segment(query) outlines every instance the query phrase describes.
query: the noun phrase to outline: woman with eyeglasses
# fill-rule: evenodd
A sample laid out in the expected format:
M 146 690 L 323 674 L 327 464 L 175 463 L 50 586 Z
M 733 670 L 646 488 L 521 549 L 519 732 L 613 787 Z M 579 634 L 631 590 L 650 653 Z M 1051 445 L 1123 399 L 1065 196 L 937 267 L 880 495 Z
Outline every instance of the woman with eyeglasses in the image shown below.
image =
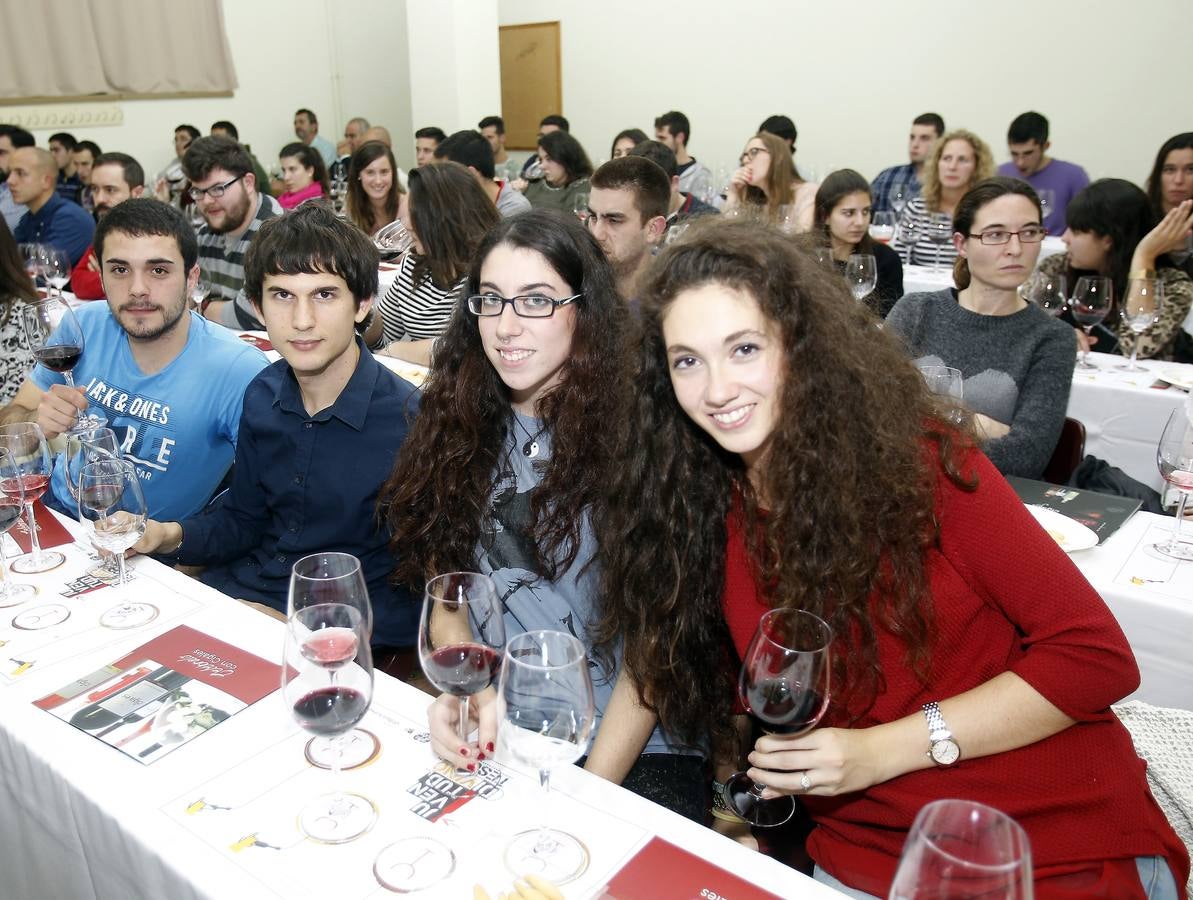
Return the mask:
M 535 629 L 565 630 L 589 645 L 589 627 L 598 615 L 599 539 L 590 523 L 617 461 L 609 424 L 628 387 L 624 335 L 629 324 L 627 310 L 617 293 L 612 271 L 597 243 L 575 218 L 541 210 L 504 220 L 477 250 L 465 292 L 436 353 L 417 417 L 381 495 L 381 511 L 392 531 L 396 582 L 420 591 L 431 576 L 452 571 L 478 571 L 492 576 L 504 605 L 507 637 Z M 616 653 L 592 657 L 599 726 L 585 768 L 697 820 L 705 813 L 702 752 L 672 745 L 636 701 L 632 687 L 619 681 Z M 491 690 L 469 705 L 479 724 L 479 741 L 462 747 L 457 734 L 459 700 L 443 694 L 430 712 L 433 749 L 455 765 L 470 768 L 493 755 L 497 722 Z
M 542 135 L 538 139 L 538 165 L 542 171 L 541 177 L 530 181 L 522 188 L 524 195 L 534 208 L 556 210 L 572 215 L 577 195 L 589 192 L 589 181 L 593 168 L 582 145 L 567 132 L 561 130 Z
M 733 215 L 734 211 L 758 213 L 765 220 L 791 231 L 807 231 L 812 227 L 817 183 L 805 181 L 797 172 L 792 153 L 785 141 L 771 133 L 761 132 L 749 139 L 739 161 L 741 166 L 733 174 L 729 183 L 723 212 Z
M 279 155 L 279 159 L 285 191 L 277 198 L 283 209 L 288 211 L 309 200 L 316 200 L 330 196 L 330 186 L 326 166 L 320 153 L 309 145 L 299 142 L 294 142 L 284 146 Z
M 901 338 L 920 365 L 941 365 L 959 369 L 964 379 L 963 403 L 973 414 L 973 423 L 988 457 L 1004 475 L 1040 478 L 1059 439 L 1069 398 L 1076 345 L 1073 329 L 1018 296 L 1017 289 L 1033 272 L 1045 234 L 1041 204 L 1033 188 L 1021 180 L 997 176 L 980 183 L 961 198 L 954 211 L 952 241 L 957 257 L 954 269 L 955 288 L 905 295 L 887 316 L 886 327 Z
M 1193 280 L 1171 260 L 1170 252 L 1185 246 L 1193 229 L 1193 199 L 1174 204 L 1162 218 L 1158 218 L 1147 195 L 1138 186 L 1122 179 L 1100 179 L 1087 186 L 1070 203 L 1066 211 L 1067 227 L 1062 237 L 1068 252 L 1047 258 L 1040 265 L 1040 271 L 1049 275 L 1066 274 L 1071 291 L 1080 275 L 1107 275 L 1111 280 L 1115 304 L 1099 330 L 1103 336 L 1090 338 L 1078 332 L 1078 343 L 1097 352 L 1130 355 L 1136 347 L 1140 358 L 1173 359 L 1185 319 L 1193 305 Z M 1117 311 L 1131 279 L 1152 279 L 1162 287 L 1162 305 L 1155 322 L 1136 336 Z
M 378 141 L 370 141 L 361 145 L 351 158 L 348 177 L 347 214 L 349 220 L 368 235 L 373 235 L 376 231 L 399 217 L 399 208 L 403 193 L 397 174 L 398 170 L 396 161 L 390 148 Z
M 410 170 L 405 221 L 415 244 L 403 258 L 393 283 L 376 305 L 376 313 L 364 336 L 370 347 L 384 346 L 381 354 L 422 365 L 429 365 L 433 343 L 445 330 L 464 284 L 476 248 L 501 218 L 494 205 L 472 174 L 459 163 L 447 161 Z

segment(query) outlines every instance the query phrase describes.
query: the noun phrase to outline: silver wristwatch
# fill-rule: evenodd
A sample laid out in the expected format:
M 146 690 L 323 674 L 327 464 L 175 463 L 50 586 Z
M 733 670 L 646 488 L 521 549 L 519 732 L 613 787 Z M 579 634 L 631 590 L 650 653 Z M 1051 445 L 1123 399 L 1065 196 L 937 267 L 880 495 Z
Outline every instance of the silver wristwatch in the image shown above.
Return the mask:
M 937 702 L 933 701 L 924 705 L 923 710 L 927 721 L 929 732 L 929 749 L 927 755 L 938 767 L 947 767 L 953 765 L 959 760 L 961 753 L 959 745 L 953 737 L 942 715 Z

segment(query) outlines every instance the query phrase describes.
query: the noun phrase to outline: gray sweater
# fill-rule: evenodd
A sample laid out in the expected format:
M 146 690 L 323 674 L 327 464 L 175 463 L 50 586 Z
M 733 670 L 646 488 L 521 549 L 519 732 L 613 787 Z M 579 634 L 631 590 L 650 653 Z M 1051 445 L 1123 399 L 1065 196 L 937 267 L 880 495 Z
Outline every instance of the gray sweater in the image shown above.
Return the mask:
M 1008 435 L 988 441 L 983 449 L 1002 474 L 1039 479 L 1051 456 L 1061 433 L 1071 387 L 1076 349 L 1075 330 L 1032 305 L 1005 317 L 977 314 L 961 307 L 953 289 L 904 295 L 888 315 L 885 326 L 902 339 L 918 363 L 948 365 L 960 370 L 964 379 L 964 403 L 970 409 L 1010 426 Z

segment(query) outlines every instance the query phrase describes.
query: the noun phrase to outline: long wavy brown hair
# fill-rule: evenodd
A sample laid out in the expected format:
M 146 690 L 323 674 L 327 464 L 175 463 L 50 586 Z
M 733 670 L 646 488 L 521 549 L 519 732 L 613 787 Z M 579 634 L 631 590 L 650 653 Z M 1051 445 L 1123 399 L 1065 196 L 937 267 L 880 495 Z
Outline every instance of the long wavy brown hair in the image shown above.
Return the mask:
M 426 579 L 435 573 L 473 569 L 507 433 L 513 426 L 509 391 L 484 353 L 476 316 L 467 311 L 466 296 L 477 292 L 485 259 L 498 245 L 538 252 L 573 291 L 580 294 L 570 352 L 559 385 L 539 401 L 537 413 L 551 437 L 551 460 L 530 504 L 539 572 L 552 579 L 576 560 L 584 515 L 600 501 L 614 464 L 615 441 L 609 423 L 621 406 L 628 367 L 624 334 L 628 313 L 617 294 L 612 272 L 597 242 L 574 217 L 538 209 L 503 221 L 483 242 L 472 265 L 467 288 L 436 351 L 430 375 L 424 385 L 420 412 L 400 451 L 393 472 L 380 493 L 379 511 L 392 531 L 391 546 L 397 560 L 393 581 L 422 591 Z
M 412 169 L 408 176 L 410 225 L 422 246 L 422 252 L 416 256 L 412 275 L 415 286 L 428 277 L 434 285 L 442 289 L 452 288 L 468 270 L 483 239 L 501 218 L 494 205 L 477 181 L 465 167 L 455 162 L 446 161 Z
M 838 637 L 834 663 L 835 703 L 858 719 L 882 687 L 876 647 L 879 630 L 900 636 L 908 648 L 908 663 L 925 677 L 934 628 L 923 554 L 936 538 L 934 498 L 941 467 L 954 482 L 972 488 L 957 468 L 962 449 L 972 442 L 949 425 L 902 348 L 852 302 L 841 279 L 775 230 L 753 222 L 701 222 L 657 258 L 641 286 L 641 335 L 631 397 L 616 417 L 622 454 L 597 531 L 601 535 L 604 612 L 595 636 L 601 649 L 624 643 L 624 663 L 637 681 L 645 703 L 656 711 L 665 730 L 691 742 L 710 732 L 720 747 L 732 741 L 729 725 L 735 686 L 730 638 L 721 607 L 725 576 L 726 518 L 737 503 L 759 584 L 773 606 L 809 610 L 829 622 Z M 765 516 L 739 456 L 726 451 L 684 414 L 673 393 L 661 324 L 676 296 L 711 283 L 750 293 L 779 334 L 784 370 L 778 402 L 780 411 L 759 490 L 768 499 Z
M 37 298 L 37 292 L 33 282 L 26 271 L 16 242 L 6 223 L 0 219 L 0 327 L 7 323 L 16 300 L 23 300 L 32 304 Z
M 766 146 L 770 162 L 763 187 L 748 185 L 743 192 L 743 201 L 760 209 L 766 221 L 774 223 L 778 221 L 780 207 L 794 203 L 794 190 L 805 181 L 797 172 L 791 151 L 785 140 L 767 132 L 759 132 L 750 140 L 759 140 Z

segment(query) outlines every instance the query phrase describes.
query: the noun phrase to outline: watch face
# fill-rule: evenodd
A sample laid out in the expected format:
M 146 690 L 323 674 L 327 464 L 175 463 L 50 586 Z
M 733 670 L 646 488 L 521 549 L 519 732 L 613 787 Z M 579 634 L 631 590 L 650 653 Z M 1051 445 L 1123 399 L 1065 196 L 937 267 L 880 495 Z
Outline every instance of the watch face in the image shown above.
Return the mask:
M 946 766 L 951 765 L 959 759 L 960 753 L 960 748 L 956 742 L 948 739 L 936 740 L 931 746 L 930 752 L 933 760 L 938 764 Z

